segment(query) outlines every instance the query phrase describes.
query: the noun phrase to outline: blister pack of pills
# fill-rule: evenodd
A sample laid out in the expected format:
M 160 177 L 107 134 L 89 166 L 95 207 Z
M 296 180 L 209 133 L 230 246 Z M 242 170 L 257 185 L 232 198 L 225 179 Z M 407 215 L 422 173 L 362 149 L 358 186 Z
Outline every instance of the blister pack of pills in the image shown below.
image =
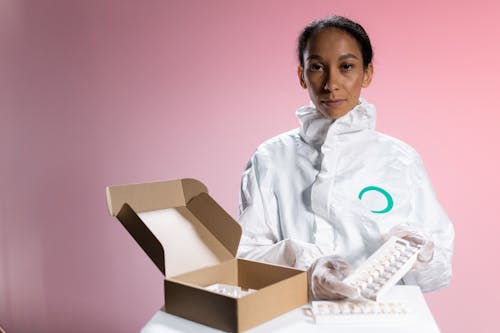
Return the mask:
M 376 300 L 394 286 L 413 266 L 421 249 L 421 245 L 417 245 L 400 238 L 393 236 L 387 241 L 360 266 L 342 281 L 358 289 L 360 299 L 365 299 Z
M 207 290 L 221 294 L 232 297 L 237 298 L 247 295 L 255 291 L 254 289 L 243 290 L 241 287 L 232 285 L 218 283 L 205 287 Z
M 370 325 L 379 323 L 386 324 L 406 324 L 414 318 L 406 306 L 400 302 L 379 302 L 367 301 L 363 302 L 351 301 L 341 301 L 337 302 L 329 301 L 312 301 L 312 311 L 316 324 L 341 324 Z

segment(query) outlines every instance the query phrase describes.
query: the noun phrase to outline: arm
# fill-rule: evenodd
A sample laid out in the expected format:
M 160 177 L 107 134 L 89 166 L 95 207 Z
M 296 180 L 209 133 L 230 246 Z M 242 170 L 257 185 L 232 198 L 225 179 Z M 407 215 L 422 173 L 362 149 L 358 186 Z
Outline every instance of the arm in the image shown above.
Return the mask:
M 272 183 L 275 179 L 271 173 L 273 169 L 265 153 L 259 154 L 257 151 L 247 165 L 242 176 L 239 211 L 240 211 L 239 222 L 243 228 L 243 233 L 238 252 L 239 257 L 299 268 L 307 269 L 322 253 L 316 245 L 295 240 L 283 238 L 277 204 Z
M 454 235 L 454 229 L 452 224 L 437 200 L 435 193 L 420 158 L 417 158 L 414 164 L 412 175 L 410 181 L 411 188 L 413 192 L 412 197 L 412 205 L 409 228 L 415 230 L 422 235 L 425 239 L 434 243 L 434 253 L 430 262 L 426 264 L 418 265 L 404 277 L 403 281 L 407 284 L 416 284 L 420 286 L 423 291 L 431 291 L 443 288 L 449 285 L 452 275 L 452 262 Z

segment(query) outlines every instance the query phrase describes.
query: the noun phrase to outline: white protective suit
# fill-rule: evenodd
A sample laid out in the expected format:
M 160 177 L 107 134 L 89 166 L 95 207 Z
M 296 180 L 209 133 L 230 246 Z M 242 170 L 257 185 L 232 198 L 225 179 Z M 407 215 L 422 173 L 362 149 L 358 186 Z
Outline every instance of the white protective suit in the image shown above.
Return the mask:
M 429 263 L 413 269 L 403 278 L 403 283 L 419 285 L 424 292 L 447 286 L 451 278 L 451 262 L 453 250 L 454 228 L 438 202 L 418 153 L 407 144 L 374 130 L 376 113 L 375 107 L 360 98 L 360 104 L 344 116 L 334 121 L 321 115 L 312 104 L 301 108 L 296 112 L 301 124 L 300 128 L 277 136 L 260 145 L 249 162 L 242 176 L 239 221 L 243 228 L 243 234 L 238 253 L 240 257 L 306 269 L 319 257 L 336 254 L 342 256 L 354 269 L 383 244 L 382 236 L 398 224 L 419 233 L 427 240 L 433 241 L 435 245 L 434 257 Z

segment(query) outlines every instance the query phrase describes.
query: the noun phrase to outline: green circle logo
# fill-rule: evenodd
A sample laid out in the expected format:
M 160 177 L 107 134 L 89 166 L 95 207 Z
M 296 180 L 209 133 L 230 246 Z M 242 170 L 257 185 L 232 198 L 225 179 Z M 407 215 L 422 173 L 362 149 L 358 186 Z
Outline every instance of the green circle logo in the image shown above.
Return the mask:
M 384 209 L 380 210 L 371 210 L 372 213 L 379 214 L 383 214 L 389 212 L 393 207 L 393 200 L 390 194 L 385 190 L 379 187 L 375 186 L 369 186 L 362 189 L 357 197 L 361 200 L 363 196 L 366 192 L 373 191 L 375 191 L 381 193 L 385 197 L 387 201 L 387 205 Z

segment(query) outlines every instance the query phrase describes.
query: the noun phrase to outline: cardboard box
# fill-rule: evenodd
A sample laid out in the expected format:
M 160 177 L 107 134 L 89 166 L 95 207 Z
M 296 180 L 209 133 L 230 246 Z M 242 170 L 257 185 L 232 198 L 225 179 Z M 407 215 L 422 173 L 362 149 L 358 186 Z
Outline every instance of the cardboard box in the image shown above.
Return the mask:
M 307 281 L 307 273 L 296 269 L 235 258 L 242 232 L 239 224 L 228 214 L 208 195 L 206 186 L 193 178 L 169 181 L 108 187 L 107 192 L 108 207 L 110 214 L 117 217 L 123 225 L 165 276 L 164 285 L 165 307 L 166 312 L 226 331 L 238 332 L 248 329 L 302 305 L 308 302 Z M 245 289 L 257 289 L 253 293 L 237 298 L 223 295 L 204 289 L 215 282 L 239 286 Z

